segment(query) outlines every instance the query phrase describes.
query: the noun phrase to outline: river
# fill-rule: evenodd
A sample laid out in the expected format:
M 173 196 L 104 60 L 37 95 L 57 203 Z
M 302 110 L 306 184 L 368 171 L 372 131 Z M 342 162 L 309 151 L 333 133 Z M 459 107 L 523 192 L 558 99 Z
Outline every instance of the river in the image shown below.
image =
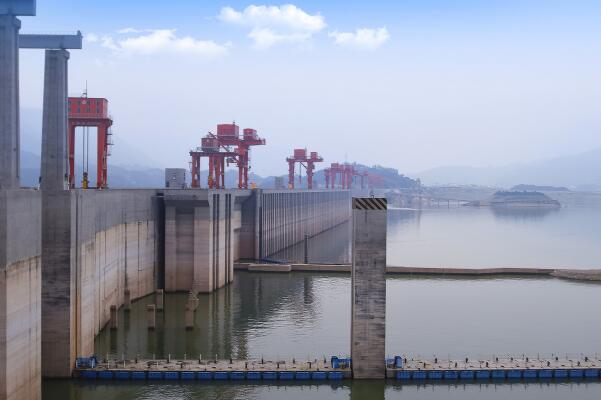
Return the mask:
M 601 303 L 601 284 L 542 278 L 462 278 L 390 276 L 387 280 L 387 354 L 430 357 L 491 357 L 495 355 L 565 356 L 601 353 L 601 319 L 596 306 Z M 165 357 L 169 354 L 177 358 L 294 358 L 302 360 L 348 354 L 350 346 L 350 277 L 344 274 L 304 273 L 253 273 L 236 271 L 234 284 L 209 295 L 201 295 L 193 331 L 185 331 L 184 324 L 185 293 L 166 295 L 165 309 L 157 318 L 158 328 L 153 332 L 146 329 L 145 305 L 153 301 L 151 296 L 135 302 L 129 312 L 119 311 L 120 328 L 116 333 L 104 329 L 96 340 L 96 353 L 102 357 Z M 568 208 L 546 213 L 496 213 L 488 209 L 390 210 L 388 265 L 480 267 L 490 266 L 599 267 L 601 235 L 599 210 Z M 186 399 L 205 398 L 250 399 L 259 398 L 372 399 L 460 399 L 563 399 L 568 397 L 591 399 L 601 397 L 601 384 L 597 382 L 434 385 L 401 385 L 394 382 L 287 385 L 191 384 L 155 383 L 150 385 L 131 382 L 100 384 L 72 380 L 60 381 L 45 380 L 43 387 L 44 398 L 99 399 Z M 312 262 L 343 262 L 349 258 L 348 226 L 341 226 L 309 242 L 309 254 Z M 304 257 L 304 245 L 288 252 L 288 257 Z

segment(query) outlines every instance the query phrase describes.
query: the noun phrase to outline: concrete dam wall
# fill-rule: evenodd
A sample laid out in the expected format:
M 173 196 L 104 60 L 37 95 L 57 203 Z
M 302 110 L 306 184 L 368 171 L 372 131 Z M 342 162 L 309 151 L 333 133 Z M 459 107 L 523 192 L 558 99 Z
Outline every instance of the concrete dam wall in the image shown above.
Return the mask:
M 0 190 L 0 399 L 41 399 L 41 356 L 40 347 L 42 334 L 41 329 L 41 218 L 40 211 L 41 195 L 37 190 Z
M 131 300 L 152 294 L 158 287 L 170 291 L 211 292 L 232 282 L 234 261 L 241 259 L 258 259 L 303 240 L 305 235 L 315 235 L 347 220 L 350 216 L 349 193 L 344 191 L 328 191 L 198 190 L 65 190 L 0 190 L 0 362 L 0 398 L 15 399 L 40 398 L 41 377 L 70 377 L 76 357 L 94 354 L 94 337 L 110 320 L 111 306 L 122 307 L 128 292 Z
M 304 240 L 306 235 L 311 237 L 350 220 L 350 192 L 345 190 L 334 191 L 312 190 L 300 191 L 278 190 L 255 190 L 251 199 L 242 205 L 242 211 L 240 231 L 239 259 L 265 259 L 278 252 Z
M 42 254 L 43 266 L 42 304 L 42 363 L 44 376 L 53 377 L 69 376 L 77 355 L 93 354 L 94 350 L 94 337 L 109 320 L 111 305 L 122 307 L 126 288 L 130 292 L 132 300 L 154 292 L 159 271 L 159 235 L 160 201 L 156 190 L 117 190 L 105 191 L 83 190 L 43 192 Z
M 348 191 L 311 191 L 265 190 L 256 189 L 252 190 L 196 190 L 174 191 L 165 194 L 165 290 L 170 291 L 190 291 L 194 293 L 208 293 L 225 285 L 233 280 L 234 261 L 241 259 L 250 260 L 259 260 L 304 240 L 305 235 L 313 236 L 349 220 L 350 216 L 350 196 Z

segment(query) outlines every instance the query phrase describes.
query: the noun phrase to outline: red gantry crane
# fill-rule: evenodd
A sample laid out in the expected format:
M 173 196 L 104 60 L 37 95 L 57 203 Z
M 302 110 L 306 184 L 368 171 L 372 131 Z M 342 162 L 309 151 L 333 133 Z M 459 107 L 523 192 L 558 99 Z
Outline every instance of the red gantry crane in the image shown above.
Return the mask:
M 191 161 L 191 171 L 192 177 L 191 188 L 200 188 L 200 160 L 203 156 L 208 158 L 208 188 L 217 189 L 221 189 L 225 188 L 225 165 L 235 164 L 238 168 L 238 188 L 244 189 L 248 189 L 248 172 L 250 169 L 250 146 L 265 145 L 266 141 L 258 136 L 256 130 L 248 128 L 244 129 L 242 137 L 239 134 L 239 127 L 234 123 L 230 124 L 219 124 L 217 127 L 217 134 L 210 133 L 201 139 L 201 147 L 190 151 Z
M 381 177 L 371 174 L 366 171 L 360 171 L 356 169 L 354 164 L 345 163 L 343 164 L 333 162 L 329 168 L 324 169 L 324 173 L 326 188 L 330 188 L 334 189 L 338 180 L 340 183 L 340 188 L 345 189 L 349 189 L 352 187 L 354 178 L 356 177 L 360 178 L 360 186 L 363 190 L 366 178 L 371 188 L 375 182 L 381 181 Z
M 89 160 L 89 156 L 86 144 L 89 144 L 88 137 L 88 131 L 89 127 L 97 127 L 97 179 L 96 188 L 101 189 L 106 188 L 108 184 L 108 157 L 110 154 L 109 146 L 112 145 L 110 128 L 113 122 L 108 112 L 108 100 L 104 98 L 89 98 L 85 92 L 81 97 L 68 97 L 68 140 L 69 184 L 70 188 L 75 188 L 75 129 L 83 126 L 86 134 L 84 137 L 84 159 L 82 185 L 83 188 L 89 188 L 89 183 L 86 156 Z
M 295 169 L 296 163 L 299 163 L 299 183 L 302 183 L 302 167 L 306 168 L 307 180 L 307 189 L 313 189 L 313 178 L 315 166 L 315 163 L 323 161 L 323 158 L 319 156 L 317 152 L 310 152 L 307 158 L 307 149 L 294 149 L 292 157 L 286 158 L 289 168 L 289 174 L 288 185 L 289 189 L 294 189 L 295 185 Z

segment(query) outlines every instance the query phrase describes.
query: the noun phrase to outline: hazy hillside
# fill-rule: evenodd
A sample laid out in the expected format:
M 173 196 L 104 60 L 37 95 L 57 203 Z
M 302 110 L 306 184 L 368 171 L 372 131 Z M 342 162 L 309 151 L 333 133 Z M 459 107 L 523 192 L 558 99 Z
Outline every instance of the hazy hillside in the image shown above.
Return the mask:
M 499 167 L 465 167 L 457 166 L 439 167 L 427 170 L 417 174 L 424 184 L 430 185 L 437 184 L 471 184 L 510 187 L 521 184 L 543 185 L 550 186 L 564 186 L 572 189 L 589 190 L 601 190 L 601 147 L 587 152 L 575 155 L 561 157 L 522 164 Z

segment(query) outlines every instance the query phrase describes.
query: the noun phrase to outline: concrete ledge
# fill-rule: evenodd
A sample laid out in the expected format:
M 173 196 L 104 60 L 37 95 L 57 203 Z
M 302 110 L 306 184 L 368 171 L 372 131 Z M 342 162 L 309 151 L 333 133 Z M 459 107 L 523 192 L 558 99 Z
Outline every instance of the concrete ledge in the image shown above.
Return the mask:
M 291 272 L 292 269 L 290 264 L 249 264 L 247 270 L 253 272 Z
M 292 271 L 307 271 L 330 272 L 340 272 L 351 273 L 351 264 L 292 264 Z
M 436 267 L 432 268 L 418 267 L 387 266 L 387 273 L 392 274 L 413 274 L 436 275 L 503 275 L 550 275 L 555 269 L 539 268 L 442 268 Z
M 601 269 L 572 269 L 574 270 L 544 268 L 455 268 L 387 266 L 386 273 L 392 275 L 422 275 L 445 276 L 492 276 L 496 275 L 517 276 L 546 276 L 564 279 L 587 281 L 601 281 Z M 245 270 L 253 272 L 316 272 L 339 273 L 350 273 L 351 269 L 350 264 L 255 264 L 247 262 L 238 262 L 233 266 L 237 270 Z
M 588 270 L 554 270 L 551 275 L 558 278 L 574 280 L 595 281 L 601 281 L 601 270 L 596 270 L 590 269 Z

